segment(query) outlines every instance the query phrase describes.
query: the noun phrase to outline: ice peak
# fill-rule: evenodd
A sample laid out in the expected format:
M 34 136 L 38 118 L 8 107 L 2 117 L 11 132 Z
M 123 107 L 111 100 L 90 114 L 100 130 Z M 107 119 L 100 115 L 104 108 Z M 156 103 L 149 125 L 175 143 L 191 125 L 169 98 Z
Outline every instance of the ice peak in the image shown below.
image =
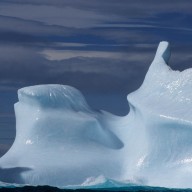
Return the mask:
M 170 47 L 169 43 L 167 41 L 163 41 L 161 42 L 160 42 L 158 47 L 156 53 L 154 60 L 155 61 L 157 62 L 158 61 L 163 59 L 166 64 L 168 64 L 171 54 Z

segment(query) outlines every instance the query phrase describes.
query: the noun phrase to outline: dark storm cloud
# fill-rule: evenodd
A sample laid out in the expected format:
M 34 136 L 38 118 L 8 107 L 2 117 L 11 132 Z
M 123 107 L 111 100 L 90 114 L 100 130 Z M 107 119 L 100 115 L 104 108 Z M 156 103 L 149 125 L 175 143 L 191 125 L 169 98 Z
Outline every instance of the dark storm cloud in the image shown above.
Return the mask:
M 85 90 L 107 92 L 125 92 L 127 93 L 133 91 L 139 87 L 143 80 L 146 72 L 155 54 L 155 47 L 148 47 L 144 48 L 141 44 L 135 47 L 137 48 L 132 47 L 131 53 L 127 53 L 127 58 L 123 59 L 118 58 L 116 59 L 112 58 L 90 57 L 73 57 L 60 60 L 48 60 L 45 56 L 34 49 L 30 48 L 22 47 L 6 46 L 0 47 L 0 81 L 2 85 L 9 84 L 7 85 L 14 84 L 18 87 L 36 84 L 56 83 L 63 84 L 68 84 L 76 87 L 81 90 Z M 170 64 L 173 68 L 183 69 L 188 65 L 188 61 L 191 59 L 189 46 L 185 46 L 182 51 L 175 47 Z M 92 51 L 87 51 L 87 54 L 90 55 Z
M 99 28 L 88 28 L 80 29 L 68 27 L 60 26 L 47 25 L 41 22 L 35 21 L 31 21 L 23 19 L 12 17 L 4 16 L 0 16 L 0 41 L 8 43 L 19 43 L 21 46 L 23 43 L 34 46 L 44 46 L 42 45 L 48 46 L 52 43 L 59 42 L 79 42 L 87 44 L 91 43 L 98 44 L 112 43 L 116 42 L 123 43 L 128 43 L 135 42 L 136 39 L 138 43 L 146 42 L 150 36 L 142 36 L 140 31 L 136 30 L 129 30 L 134 28 L 134 25 L 129 28 Z
M 113 0 L 94 0 L 90 1 L 84 0 L 75 0 L 71 1 L 67 0 L 53 0 L 55 1 L 49 0 L 1 0 L 1 3 L 9 3 L 36 5 L 46 5 L 60 7 L 67 7 L 69 6 L 74 7 L 80 9 L 88 9 L 97 10 L 98 8 L 98 11 L 102 12 L 107 10 L 107 14 L 111 12 L 114 13 L 114 12 L 121 15 L 125 16 L 130 13 L 135 16 L 146 13 L 147 15 L 165 11 L 168 12 L 172 11 L 177 12 L 178 10 L 185 11 L 191 11 L 191 1 L 189 0 L 179 1 L 175 1 L 173 5 L 173 1 L 168 0 L 170 1 L 165 0 L 159 1 L 154 2 L 153 0 L 146 0 L 145 3 L 141 0 L 123 0 L 119 1 Z M 128 13 L 127 9 L 131 12 Z
M 35 21 L 40 21 L 52 25 L 80 27 L 88 27 L 97 26 L 101 24 L 114 23 L 118 24 L 125 23 L 139 24 L 140 23 L 153 25 L 158 24 L 172 26 L 176 26 L 185 24 L 186 14 L 190 15 L 192 6 L 190 0 L 178 1 L 174 2 L 170 1 L 155 1 L 148 0 L 144 2 L 140 0 L 131 1 L 127 0 L 118 1 L 114 0 L 104 0 L 106 1 L 98 0 L 89 1 L 85 0 L 75 0 L 71 1 L 67 0 L 55 0 L 57 1 L 42 0 L 38 1 L 34 0 L 29 0 L 24 1 L 14 0 L 6 1 L 0 1 L 1 8 L 0 13 L 1 15 L 17 17 Z M 163 15 L 166 17 L 163 19 Z M 173 18 L 173 14 L 175 14 Z
M 23 18 L 33 21 L 39 21 L 45 23 L 49 25 L 54 25 L 72 27 L 89 27 L 94 26 L 97 24 L 102 23 L 105 21 L 116 20 L 117 16 L 112 17 L 114 16 L 106 17 L 106 16 L 93 11 L 77 9 L 72 7 L 59 7 L 43 5 L 40 6 L 23 4 L 2 4 L 1 7 L 0 14 L 6 16 L 16 17 L 18 18 L 25 19 Z
M 192 30 L 190 22 L 192 17 L 191 12 L 191 5 L 190 1 L 180 1 L 174 2 L 165 0 L 156 2 L 148 0 L 144 3 L 140 0 L 131 1 L 127 0 L 118 1 L 116 0 L 97 0 L 92 1 L 82 0 L 57 0 L 53 1 L 45 0 L 1 0 L 0 5 L 0 79 L 2 89 L 10 89 L 7 87 L 16 87 L 36 84 L 49 83 L 58 83 L 71 85 L 85 91 L 108 92 L 117 92 L 125 94 L 138 88 L 142 81 L 155 53 L 156 47 L 160 41 L 166 40 L 173 42 L 174 54 L 170 64 L 177 69 L 183 69 L 189 67 L 190 53 L 190 46 L 186 46 L 192 39 L 191 32 Z M 182 61 L 182 66 L 178 63 Z
M 69 35 L 72 31 L 66 27 L 52 26 L 47 25 L 41 22 L 35 21 L 26 20 L 24 17 L 23 19 L 21 18 L 13 17 L 0 15 L 0 31 L 3 32 L 8 32 L 8 31 L 12 32 L 16 32 L 26 34 L 33 34 L 37 36 L 41 36 L 46 35 L 44 36 L 51 35 L 55 35 L 53 34 L 62 35 Z
M 142 65 L 143 57 L 138 55 L 138 54 L 129 58 L 123 59 L 106 58 L 94 57 L 73 57 L 56 61 L 57 60 L 50 60 L 46 59 L 44 55 L 31 48 L 10 46 L 2 46 L 0 49 L 0 81 L 2 84 L 10 84 L 13 82 L 17 82 L 18 86 L 45 83 L 54 83 L 69 84 L 81 89 L 99 90 L 105 92 L 113 91 L 122 90 L 126 87 L 128 82 L 133 78 L 142 80 L 137 73 L 147 69 L 146 65 Z M 130 92 L 135 86 L 129 85 Z M 149 61 L 151 59 L 151 55 L 149 54 L 147 55 Z M 91 54 L 91 51 L 87 51 L 87 54 Z

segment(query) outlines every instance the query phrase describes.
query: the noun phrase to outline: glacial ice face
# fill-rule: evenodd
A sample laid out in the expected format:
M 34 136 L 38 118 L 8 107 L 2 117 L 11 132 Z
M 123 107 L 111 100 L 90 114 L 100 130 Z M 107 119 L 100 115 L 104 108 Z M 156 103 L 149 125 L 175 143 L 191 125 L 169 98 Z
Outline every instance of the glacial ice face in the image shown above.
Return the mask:
M 89 107 L 81 93 L 77 90 L 69 86 L 59 85 L 41 85 L 23 88 L 18 91 L 19 102 L 15 104 L 16 124 L 16 136 L 14 144 L 11 148 L 0 160 L 0 180 L 5 182 L 14 183 L 21 183 L 35 185 L 50 185 L 57 186 L 80 185 L 84 186 L 88 183 L 98 181 L 98 178 L 106 178 L 123 182 L 132 182 L 145 185 L 183 188 L 192 187 L 192 120 L 191 116 L 192 112 L 192 88 L 192 68 L 182 72 L 174 71 L 167 65 L 170 55 L 170 50 L 168 42 L 160 42 L 156 55 L 147 73 L 144 81 L 141 87 L 136 91 L 128 95 L 128 102 L 130 107 L 130 111 L 128 115 L 124 117 L 119 117 L 103 111 L 99 112 L 93 110 Z
M 16 136 L 14 144 L 9 151 L 0 161 L 0 166 L 2 170 L 0 174 L 1 181 L 19 183 L 28 183 L 34 185 L 47 185 L 59 186 L 77 184 L 83 183 L 88 178 L 94 176 L 96 177 L 103 174 L 108 177 L 115 176 L 121 172 L 120 162 L 120 157 L 112 158 L 116 154 L 114 151 L 118 152 L 124 145 L 122 142 L 108 126 L 102 114 L 94 111 L 88 106 L 84 98 L 80 92 L 74 88 L 62 85 L 41 85 L 24 88 L 18 91 L 19 102 L 15 104 L 16 122 Z M 10 178 L 10 171 L 14 176 Z

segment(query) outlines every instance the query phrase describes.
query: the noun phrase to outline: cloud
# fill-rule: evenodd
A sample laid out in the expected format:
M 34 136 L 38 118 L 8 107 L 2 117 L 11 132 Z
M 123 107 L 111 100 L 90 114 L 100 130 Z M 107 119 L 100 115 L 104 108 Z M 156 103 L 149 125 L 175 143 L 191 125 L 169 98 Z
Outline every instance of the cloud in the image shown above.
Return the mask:
M 46 49 L 41 52 L 48 60 L 63 60 L 72 58 L 77 57 L 97 58 L 106 58 L 117 59 L 126 60 L 127 58 L 127 57 L 126 53 L 118 52 L 100 51 L 93 51 L 71 50 L 50 50 Z
M 69 46 L 69 44 L 73 43 L 73 48 L 75 43 L 78 48 L 77 43 L 83 45 L 91 45 L 96 47 L 98 45 L 104 45 L 109 44 L 108 48 L 118 44 L 129 44 L 134 42 L 143 43 L 149 41 L 147 40 L 153 36 L 151 35 L 142 35 L 141 30 L 134 30 L 130 31 L 129 29 L 118 28 L 109 29 L 111 28 L 87 28 L 81 29 L 58 26 L 47 25 L 41 22 L 31 21 L 23 19 L 11 17 L 4 16 L 0 16 L 0 42 L 4 43 L 8 43 L 14 45 L 15 43 L 18 45 L 34 47 L 37 49 L 40 48 L 52 48 L 61 47 L 65 47 Z
M 35 84 L 52 83 L 69 84 L 76 87 L 80 89 L 88 90 L 109 91 L 115 91 L 121 87 L 120 84 L 130 81 L 133 76 L 137 74 L 144 67 L 146 70 L 146 65 L 143 65 L 143 57 L 148 57 L 149 60 L 151 54 L 146 54 L 142 56 L 137 54 L 138 55 L 130 54 L 133 55 L 124 59 L 120 57 L 121 53 L 117 53 L 120 54 L 112 58 L 113 53 L 109 52 L 97 52 L 93 51 L 92 56 L 95 57 L 85 56 L 91 54 L 91 51 L 83 51 L 83 55 L 81 57 L 77 57 L 80 52 L 82 51 L 78 51 L 71 55 L 70 51 L 66 52 L 66 57 L 61 60 L 48 60 L 41 54 L 36 49 L 16 46 L 10 46 L 1 46 L 0 49 L 0 83 L 5 86 L 5 85 L 16 84 L 17 88 L 19 86 Z
M 115 0 L 94 0 L 90 1 L 84 0 L 72 0 L 74 1 L 66 0 L 53 0 L 55 1 L 49 0 L 1 0 L 1 2 L 2 6 L 6 5 L 13 5 L 15 4 L 19 6 L 26 5 L 32 6 L 31 5 L 42 7 L 41 6 L 46 6 L 64 8 L 71 8 L 84 11 L 89 11 L 93 12 L 98 13 L 101 15 L 111 16 L 112 15 L 120 16 L 121 20 L 128 21 L 126 20 L 132 18 L 139 19 L 149 17 L 163 13 L 180 12 L 191 13 L 191 1 L 189 0 L 178 1 L 173 3 L 174 2 L 164 0 L 156 2 L 152 0 L 146 0 L 144 5 L 143 0 L 134 0 L 136 1 L 128 0 L 117 1 Z M 112 18 L 111 21 L 113 21 Z M 43 7 L 42 8 L 43 11 Z
M 1 3 L 12 3 L 34 5 L 46 5 L 60 7 L 74 7 L 84 9 L 88 9 L 99 10 L 103 12 L 107 10 L 107 14 L 110 12 L 116 12 L 114 13 L 125 15 L 125 12 L 128 10 L 135 15 L 146 13 L 147 14 L 151 14 L 149 10 L 153 13 L 156 9 L 156 12 L 169 11 L 176 11 L 180 10 L 191 11 L 190 8 L 191 1 L 190 0 L 186 0 L 174 2 L 174 6 L 172 1 L 163 0 L 161 1 L 155 2 L 152 0 L 146 0 L 144 5 L 142 0 L 124 0 L 120 1 L 112 0 L 94 0 L 90 1 L 84 0 L 72 0 L 74 1 L 66 0 L 53 0 L 55 1 L 49 0 L 1 0 Z
M 103 22 L 110 19 L 103 15 L 102 15 L 92 11 L 87 10 L 83 10 L 71 7 L 57 7 L 44 5 L 40 6 L 35 5 L 15 4 L 3 4 L 2 6 L 1 4 L 0 14 L 4 16 L 14 17 L 22 19 L 26 19 L 32 21 L 36 21 L 44 23 L 48 25 L 53 25 L 78 28 L 79 27 L 91 27 Z M 109 18 L 114 19 L 115 21 L 116 17 Z
M 143 5 L 143 1 L 118 1 L 114 0 L 106 1 L 96 0 L 91 2 L 82 0 L 75 1 L 63 0 L 58 0 L 52 1 L 46 0 L 13 0 L 0 1 L 1 10 L 0 8 L 0 40 L 1 44 L 0 49 L 0 81 L 2 89 L 13 87 L 25 86 L 34 84 L 51 83 L 56 83 L 69 84 L 81 89 L 102 92 L 116 92 L 127 93 L 137 88 L 142 81 L 149 65 L 153 58 L 157 44 L 163 40 L 171 41 L 179 44 L 181 50 L 184 46 L 179 43 L 186 43 L 192 40 L 190 26 L 180 10 L 185 10 L 189 19 L 191 16 L 189 9 L 189 1 L 185 1 L 186 4 L 177 2 L 174 5 L 168 1 L 155 2 L 149 0 Z M 181 51 L 180 57 L 186 59 L 179 59 L 177 55 L 174 59 L 173 67 L 182 69 L 177 61 L 183 62 L 183 66 L 187 67 L 190 53 L 188 47 L 185 52 Z M 177 49 L 176 54 L 180 51 Z
M 78 50 L 52 50 L 52 52 L 43 52 L 53 58 L 48 59 L 42 54 L 41 50 L 28 47 L 16 46 L 14 45 L 0 46 L 0 79 L 1 87 L 5 90 L 7 86 L 13 87 L 11 88 L 36 84 L 56 83 L 63 84 L 68 84 L 76 87 L 79 89 L 102 92 L 116 92 L 118 91 L 127 93 L 137 89 L 142 82 L 145 74 L 155 54 L 155 46 L 150 44 L 148 46 L 140 44 L 134 46 L 130 46 L 125 52 L 102 51 Z M 171 61 L 171 65 L 174 68 L 183 70 L 189 66 L 191 58 L 190 53 L 191 49 L 187 46 L 182 46 L 182 51 L 179 46 L 174 48 L 173 57 Z
M 67 35 L 71 33 L 68 28 L 61 27 L 57 26 L 49 26 L 40 22 L 36 21 L 32 21 L 20 18 L 12 17 L 8 16 L 4 16 L 0 15 L 0 23 L 1 23 L 0 27 L 0 31 L 3 32 L 12 32 L 24 34 L 33 34 L 37 36 L 48 35 L 55 35 L 53 34 L 62 35 Z
M 185 24 L 182 22 L 187 18 L 181 17 L 183 13 L 191 15 L 191 2 L 188 0 L 181 1 L 183 2 L 178 1 L 174 3 L 165 0 L 157 2 L 150 0 L 145 1 L 145 5 L 141 0 L 130 1 L 130 0 L 117 1 L 113 0 L 94 0 L 90 2 L 86 0 L 72 0 L 74 1 L 66 0 L 57 0 L 53 1 L 47 0 L 24 0 L 2 0 L 0 3 L 1 8 L 0 10 L 0 14 L 5 16 L 9 16 L 13 17 L 32 21 L 43 22 L 44 24 L 78 28 L 87 28 L 105 25 L 106 24 L 116 26 L 121 26 L 128 23 L 132 27 L 137 26 L 156 25 L 159 23 L 167 25 L 168 23 L 168 27 L 174 26 L 178 28 L 178 21 L 181 25 Z M 167 18 L 162 18 L 164 14 Z M 169 15 L 174 14 L 174 17 L 173 17 Z
M 0 69 L 1 67 L 0 74 L 0 79 L 2 83 L 6 82 L 7 83 L 12 82 L 14 85 L 15 79 L 18 84 L 24 80 L 28 81 L 31 78 L 37 79 L 43 75 L 43 72 L 42 74 L 44 63 L 45 65 L 44 60 L 35 50 L 13 45 L 15 46 L 0 46 Z M 41 75 L 40 73 L 41 70 Z

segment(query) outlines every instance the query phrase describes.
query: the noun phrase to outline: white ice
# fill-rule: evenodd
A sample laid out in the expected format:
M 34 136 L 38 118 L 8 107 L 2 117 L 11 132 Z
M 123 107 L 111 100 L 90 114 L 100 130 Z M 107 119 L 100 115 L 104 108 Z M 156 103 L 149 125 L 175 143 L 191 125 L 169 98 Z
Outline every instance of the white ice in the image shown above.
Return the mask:
M 54 186 L 85 185 L 90 179 L 94 182 L 94 178 L 107 178 L 120 181 L 128 181 L 145 185 L 169 187 L 192 188 L 192 69 L 188 69 L 182 72 L 174 71 L 167 65 L 170 55 L 170 50 L 168 42 L 160 42 L 156 55 L 148 71 L 142 86 L 136 91 L 128 95 L 128 102 L 130 107 L 130 111 L 128 115 L 124 117 L 119 117 L 103 111 L 99 112 L 93 110 L 89 107 L 81 93 L 76 89 L 69 86 L 59 85 L 41 85 L 23 88 L 18 91 L 19 102 L 15 104 L 16 124 L 16 137 L 13 145 L 9 151 L 0 159 L 0 180 L 4 182 L 13 183 L 21 183 L 33 185 L 50 185 Z

